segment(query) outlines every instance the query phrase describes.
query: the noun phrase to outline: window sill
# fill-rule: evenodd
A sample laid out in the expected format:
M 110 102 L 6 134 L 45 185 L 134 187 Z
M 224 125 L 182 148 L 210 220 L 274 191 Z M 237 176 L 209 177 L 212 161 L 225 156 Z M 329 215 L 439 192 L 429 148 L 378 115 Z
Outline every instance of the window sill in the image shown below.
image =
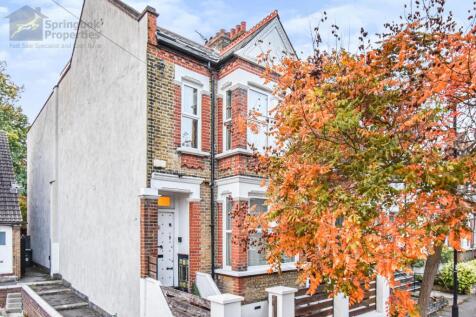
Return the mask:
M 226 269 L 216 269 L 215 271 L 217 274 L 235 277 L 243 277 L 259 275 L 269 274 L 269 270 L 270 266 L 269 265 L 265 265 L 263 266 L 249 267 L 247 271 L 234 271 L 228 268 Z M 286 263 L 281 265 L 281 271 L 284 272 L 291 271 L 295 271 L 296 267 L 295 263 Z M 279 272 L 276 270 L 274 270 L 274 274 L 275 273 Z
M 245 155 L 249 155 L 249 156 L 253 155 L 253 152 L 247 149 L 237 148 L 238 149 L 234 149 L 223 152 L 215 156 L 217 158 L 215 159 L 220 159 L 240 154 Z
M 210 153 L 201 151 L 197 149 L 184 147 L 179 147 L 178 149 L 177 147 L 177 152 L 180 153 L 192 155 L 203 157 L 209 157 L 210 155 Z

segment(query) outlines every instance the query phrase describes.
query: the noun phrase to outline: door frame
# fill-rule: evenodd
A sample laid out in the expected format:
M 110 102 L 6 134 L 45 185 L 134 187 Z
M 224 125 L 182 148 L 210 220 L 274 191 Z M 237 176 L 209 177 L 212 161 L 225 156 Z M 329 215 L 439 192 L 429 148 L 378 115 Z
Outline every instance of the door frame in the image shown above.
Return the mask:
M 14 250 L 13 245 L 13 233 L 14 231 L 12 226 L 4 225 L 0 225 L 0 231 L 5 232 L 5 245 L 1 247 L 9 248 L 8 249 L 8 255 L 7 253 L 8 261 L 8 267 L 7 267 L 5 272 L 0 271 L 0 274 L 13 274 L 14 270 L 13 269 L 14 264 L 13 259 L 13 254 Z

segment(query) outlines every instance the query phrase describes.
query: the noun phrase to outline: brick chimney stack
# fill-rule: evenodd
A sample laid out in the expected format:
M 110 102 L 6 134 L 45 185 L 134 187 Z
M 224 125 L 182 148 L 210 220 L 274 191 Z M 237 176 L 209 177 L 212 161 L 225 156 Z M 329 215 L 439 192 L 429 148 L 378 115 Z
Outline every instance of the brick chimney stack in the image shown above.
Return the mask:
M 228 32 L 222 29 L 218 32 L 205 43 L 206 46 L 212 48 L 219 50 L 219 51 L 230 44 L 234 40 L 242 34 L 246 32 L 246 23 L 247 22 L 243 21 L 237 25 Z
M 204 44 L 208 47 L 220 50 L 225 47 L 231 42 L 230 37 L 230 33 L 224 31 L 226 30 L 222 29 L 220 31 L 215 34 L 216 35 L 212 37 Z

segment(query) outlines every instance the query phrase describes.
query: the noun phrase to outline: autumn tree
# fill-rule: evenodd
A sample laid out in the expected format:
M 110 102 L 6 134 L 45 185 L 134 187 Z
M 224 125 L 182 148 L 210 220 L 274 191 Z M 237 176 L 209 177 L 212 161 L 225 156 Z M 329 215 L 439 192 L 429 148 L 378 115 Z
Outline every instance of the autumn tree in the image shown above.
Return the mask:
M 5 63 L 0 61 L 0 130 L 5 131 L 7 134 L 10 146 L 16 178 L 22 192 L 26 192 L 26 140 L 28 125 L 28 119 L 20 107 L 16 106 L 19 96 L 20 88 L 12 82 L 6 71 L 6 67 Z
M 251 229 L 262 226 L 270 263 L 279 268 L 282 256 L 299 255 L 298 265 L 300 281 L 310 280 L 310 293 L 323 284 L 332 296 L 341 291 L 349 296 L 351 303 L 363 300 L 365 289 L 377 274 L 389 279 L 391 287 L 397 286 L 394 278 L 396 271 L 409 271 L 411 263 L 419 259 L 428 260 L 418 308 L 408 292 L 394 289 L 391 299 L 391 313 L 400 316 L 426 314 L 429 296 L 445 238 L 458 250 L 461 239 L 469 234 L 466 224 L 468 213 L 474 208 L 468 198 L 476 178 L 474 131 L 470 114 L 474 110 L 476 93 L 476 33 L 472 18 L 466 28 L 458 29 L 450 13 L 446 13 L 444 0 L 415 1 L 411 11 L 403 17 L 401 22 L 386 25 L 387 32 L 379 35 L 378 42 L 369 47 L 366 43 L 366 31 L 361 32 L 361 50 L 355 54 L 342 49 L 327 51 L 316 50 L 315 56 L 307 60 L 286 58 L 268 73 L 279 72 L 276 93 L 282 101 L 274 111 L 275 124 L 271 134 L 277 143 L 260 156 L 260 168 L 269 181 L 268 190 L 269 212 L 251 221 Z

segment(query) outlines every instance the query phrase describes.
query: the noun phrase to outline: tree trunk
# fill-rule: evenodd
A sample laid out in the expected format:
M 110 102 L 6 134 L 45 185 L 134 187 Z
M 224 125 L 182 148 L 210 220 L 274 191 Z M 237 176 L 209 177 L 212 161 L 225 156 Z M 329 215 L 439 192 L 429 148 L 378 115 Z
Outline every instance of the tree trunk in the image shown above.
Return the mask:
M 430 301 L 430 297 L 436 275 L 438 271 L 438 267 L 440 263 L 441 259 L 441 255 L 443 246 L 442 245 L 435 248 L 435 252 L 428 257 L 425 266 L 424 272 L 418 303 L 420 315 L 422 317 L 427 317 L 428 308 Z

